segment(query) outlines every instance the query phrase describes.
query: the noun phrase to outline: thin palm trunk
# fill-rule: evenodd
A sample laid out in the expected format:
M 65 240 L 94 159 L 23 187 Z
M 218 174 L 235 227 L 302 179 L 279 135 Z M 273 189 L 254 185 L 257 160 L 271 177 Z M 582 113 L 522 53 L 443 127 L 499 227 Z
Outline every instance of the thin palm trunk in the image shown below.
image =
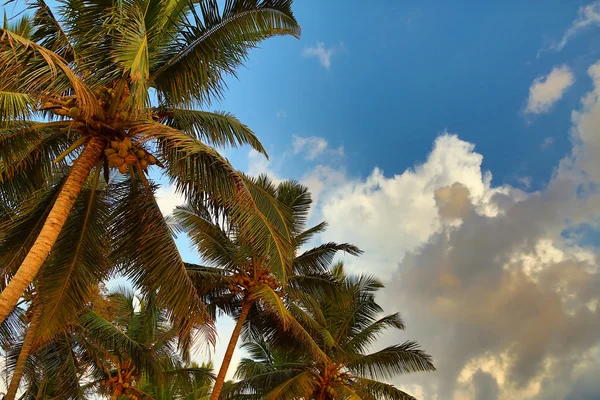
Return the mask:
M 91 170 L 94 166 L 103 149 L 104 143 L 103 139 L 95 137 L 91 139 L 73 165 L 71 171 L 60 192 L 36 240 L 14 276 L 0 295 L 0 323 L 2 323 L 10 312 L 15 306 L 25 290 L 30 285 L 52 249 Z
M 242 309 L 232 334 L 221 365 L 220 369 L 213 387 L 213 389 L 210 400 L 218 400 L 224 384 L 226 375 L 236 346 L 244 323 L 248 315 L 252 305 L 252 301 L 245 300 L 243 304 Z
M 39 307 L 36 307 L 32 317 L 32 319 L 27 330 L 23 344 L 19 354 L 15 368 L 4 400 L 14 400 L 16 396 L 26 364 L 27 360 L 36 337 L 36 331 L 38 327 L 40 314 Z

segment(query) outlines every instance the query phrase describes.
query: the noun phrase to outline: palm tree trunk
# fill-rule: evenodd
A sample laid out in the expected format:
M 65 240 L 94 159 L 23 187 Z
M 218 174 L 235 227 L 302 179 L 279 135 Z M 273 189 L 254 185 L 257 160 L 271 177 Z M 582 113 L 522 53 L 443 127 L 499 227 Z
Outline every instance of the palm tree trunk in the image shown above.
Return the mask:
M 95 136 L 88 143 L 73 165 L 69 175 L 62 188 L 36 240 L 14 276 L 0 295 L 0 323 L 2 323 L 10 312 L 15 306 L 25 290 L 30 285 L 52 249 L 91 170 L 94 166 L 104 147 L 104 140 Z
M 238 340 L 241 333 L 242 327 L 248 315 L 252 305 L 252 301 L 245 300 L 242 306 L 242 309 L 233 331 L 225 353 L 223 361 L 213 387 L 213 389 L 210 400 L 218 400 L 224 384 L 226 375 Z
M 14 400 L 16 396 L 21 380 L 29 354 L 36 338 L 36 331 L 39 324 L 40 308 L 36 307 L 32 317 L 31 321 L 27 330 L 23 344 L 19 354 L 15 368 L 6 394 L 3 400 Z

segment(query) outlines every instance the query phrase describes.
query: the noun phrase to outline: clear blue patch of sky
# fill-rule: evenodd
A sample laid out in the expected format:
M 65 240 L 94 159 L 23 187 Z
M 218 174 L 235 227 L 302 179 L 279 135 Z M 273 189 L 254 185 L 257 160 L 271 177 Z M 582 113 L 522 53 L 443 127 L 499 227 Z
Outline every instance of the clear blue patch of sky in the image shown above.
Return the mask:
M 239 71 L 238 79 L 228 79 L 229 89 L 223 102 L 210 107 L 232 111 L 257 132 L 272 155 L 276 157 L 289 149 L 293 134 L 324 137 L 335 147 L 344 144 L 349 174 L 364 177 L 377 165 L 389 175 L 401 172 L 426 158 L 435 137 L 445 130 L 459 134 L 460 138 L 476 144 L 476 150 L 485 156 L 483 167 L 493 172 L 494 184 L 516 183 L 520 177 L 531 176 L 533 190 L 544 186 L 558 162 L 570 149 L 568 134 L 571 123 L 571 111 L 577 108 L 582 94 L 591 88 L 585 70 L 599 57 L 600 45 L 593 29 L 583 32 L 569 43 L 562 52 L 544 52 L 536 59 L 537 51 L 550 41 L 558 41 L 573 22 L 583 1 L 548 0 L 542 4 L 515 0 L 499 2 L 465 1 L 419 1 L 329 2 L 305 0 L 295 2 L 294 9 L 303 29 L 302 39 L 276 38 L 264 42 L 259 49 L 252 51 L 246 66 Z M 537 76 L 548 74 L 553 67 L 565 63 L 572 68 L 577 82 L 549 113 L 529 118 L 523 115 L 529 87 Z M 320 65 L 318 59 L 303 56 L 304 48 L 316 46 L 317 41 L 334 50 L 329 70 Z M 306 165 L 300 161 L 282 166 L 286 174 L 299 177 Z M 236 165 L 244 165 L 244 153 L 233 152 L 232 159 Z M 552 137 L 553 143 L 542 150 L 545 137 Z M 276 119 L 277 112 L 285 112 L 288 118 Z

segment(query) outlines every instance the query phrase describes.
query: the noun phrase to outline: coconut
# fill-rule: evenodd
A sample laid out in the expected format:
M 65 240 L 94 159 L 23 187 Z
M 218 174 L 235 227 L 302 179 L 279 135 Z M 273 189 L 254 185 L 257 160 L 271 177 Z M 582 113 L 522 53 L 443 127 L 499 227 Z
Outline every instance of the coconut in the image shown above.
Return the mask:
M 118 151 L 119 149 L 119 142 L 115 140 L 111 141 L 110 144 L 111 148 Z
M 140 159 L 146 158 L 145 157 L 147 153 L 144 150 L 140 149 L 136 151 L 136 156 Z
M 134 155 L 130 154 L 126 156 L 125 161 L 127 164 L 132 165 L 136 164 L 137 163 L 137 159 Z
M 126 163 L 124 163 L 120 165 L 119 168 L 118 167 L 120 173 L 125 174 L 126 170 L 127 172 L 128 166 Z
M 146 160 L 142 159 L 140 162 L 140 166 L 143 170 L 144 169 L 148 167 L 148 162 Z
M 105 155 L 108 156 L 113 155 L 111 154 L 116 154 L 116 150 L 115 150 L 111 148 L 108 148 L 104 150 Z
M 126 158 L 129 154 L 126 149 L 121 149 L 118 151 L 118 155 L 123 158 Z
M 132 143 L 130 138 L 127 136 L 126 135 L 124 139 L 123 140 L 123 144 L 124 142 L 127 147 L 127 148 L 131 148 L 132 147 Z
M 148 155 L 147 160 L 148 158 L 148 162 L 151 166 L 152 165 L 156 164 L 156 158 L 152 155 Z
M 114 166 L 119 166 L 124 162 L 124 158 L 121 157 L 117 154 L 113 154 L 108 156 L 108 160 L 114 164 L 117 164 Z
M 71 107 L 68 112 L 68 116 L 72 118 L 76 118 L 79 116 L 79 112 L 80 112 L 78 107 Z

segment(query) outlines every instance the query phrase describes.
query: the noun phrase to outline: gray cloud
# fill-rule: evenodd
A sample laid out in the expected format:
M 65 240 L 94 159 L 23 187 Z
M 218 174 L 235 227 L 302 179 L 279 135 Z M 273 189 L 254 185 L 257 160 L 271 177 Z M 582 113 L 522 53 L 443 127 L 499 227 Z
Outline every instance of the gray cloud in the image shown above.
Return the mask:
M 474 389 L 475 396 L 474 399 L 477 400 L 497 400 L 499 391 L 498 383 L 494 377 L 488 373 L 479 370 L 472 376 L 472 382 Z

